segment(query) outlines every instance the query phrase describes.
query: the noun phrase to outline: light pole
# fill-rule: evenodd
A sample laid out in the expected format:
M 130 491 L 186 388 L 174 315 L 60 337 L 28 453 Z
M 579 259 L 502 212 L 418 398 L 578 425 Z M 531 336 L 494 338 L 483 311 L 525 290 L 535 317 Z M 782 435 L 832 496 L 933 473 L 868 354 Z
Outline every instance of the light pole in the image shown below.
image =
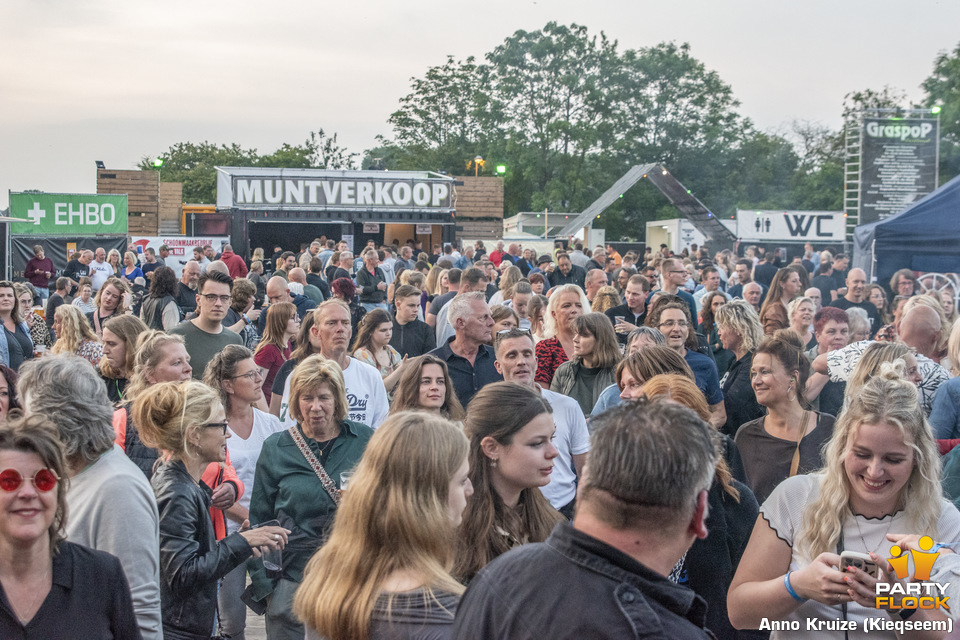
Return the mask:
M 484 161 L 482 157 L 478 155 L 474 158 L 475 172 L 475 177 L 478 177 L 479 168 Z

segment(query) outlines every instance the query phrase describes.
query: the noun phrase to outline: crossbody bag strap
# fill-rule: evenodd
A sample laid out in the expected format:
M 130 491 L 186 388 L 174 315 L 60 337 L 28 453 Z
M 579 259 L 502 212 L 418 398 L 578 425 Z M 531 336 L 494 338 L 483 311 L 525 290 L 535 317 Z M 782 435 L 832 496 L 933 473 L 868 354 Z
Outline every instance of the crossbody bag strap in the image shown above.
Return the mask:
M 341 500 L 341 492 L 334 482 L 329 476 L 320 462 L 309 448 L 302 435 L 299 431 L 296 426 L 291 426 L 288 430 L 294 442 L 304 457 L 319 479 L 324 489 L 328 494 L 338 507 Z

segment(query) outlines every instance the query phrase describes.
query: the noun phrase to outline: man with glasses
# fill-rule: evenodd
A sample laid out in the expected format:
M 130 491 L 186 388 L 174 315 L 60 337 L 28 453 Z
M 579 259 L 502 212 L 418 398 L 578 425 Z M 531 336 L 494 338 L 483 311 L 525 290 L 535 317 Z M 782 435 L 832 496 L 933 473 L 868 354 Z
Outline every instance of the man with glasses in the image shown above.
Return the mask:
M 712 359 L 690 348 L 696 348 L 697 340 L 691 328 L 690 315 L 680 302 L 668 302 L 659 311 L 659 317 L 651 318 L 654 324 L 666 338 L 667 346 L 682 356 L 694 373 L 696 385 L 704 394 L 711 412 L 711 424 L 718 428 L 724 425 L 727 419 L 716 365 Z
M 661 267 L 663 278 L 663 284 L 662 291 L 682 298 L 687 304 L 690 310 L 690 314 L 694 331 L 698 330 L 697 313 L 697 305 L 692 295 L 686 291 L 680 288 L 686 283 L 690 276 L 680 260 L 672 258 L 663 261 Z
M 242 345 L 242 340 L 238 334 L 222 326 L 222 322 L 231 304 L 233 282 L 228 275 L 215 271 L 207 271 L 200 276 L 198 282 L 198 292 L 196 296 L 197 308 L 196 317 L 173 328 L 168 333 L 183 336 L 186 349 L 193 367 L 193 377 L 201 382 L 208 362 L 227 345 L 233 344 Z
M 502 331 L 494 336 L 496 360 L 494 365 L 505 381 L 518 383 L 537 391 L 553 407 L 553 418 L 556 429 L 553 442 L 559 453 L 558 462 L 554 467 L 550 482 L 547 486 L 541 487 L 541 491 L 554 507 L 569 520 L 573 518 L 577 481 L 581 474 L 590 446 L 590 437 L 585 418 L 579 404 L 568 396 L 541 388 L 534 380 L 538 362 L 536 357 L 534 341 L 529 330 L 513 328 Z

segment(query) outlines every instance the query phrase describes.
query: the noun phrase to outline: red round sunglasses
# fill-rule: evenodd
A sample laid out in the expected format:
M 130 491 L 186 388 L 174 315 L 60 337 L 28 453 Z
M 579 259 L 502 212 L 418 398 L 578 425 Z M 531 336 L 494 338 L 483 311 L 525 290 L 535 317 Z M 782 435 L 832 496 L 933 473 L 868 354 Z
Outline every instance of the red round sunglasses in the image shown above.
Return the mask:
M 54 471 L 47 469 L 40 469 L 30 479 L 37 490 L 45 493 L 54 489 L 57 485 L 59 478 Z M 13 492 L 19 490 L 25 479 L 21 473 L 15 469 L 10 468 L 0 471 L 0 489 L 7 492 Z

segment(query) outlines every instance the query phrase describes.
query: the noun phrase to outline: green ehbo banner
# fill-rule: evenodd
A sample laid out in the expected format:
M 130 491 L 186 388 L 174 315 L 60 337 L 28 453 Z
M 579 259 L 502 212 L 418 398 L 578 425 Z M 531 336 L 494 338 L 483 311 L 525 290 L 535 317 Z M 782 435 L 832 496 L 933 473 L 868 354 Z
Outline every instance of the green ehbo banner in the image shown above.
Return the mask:
M 10 193 L 10 216 L 24 221 L 11 223 L 11 234 L 36 236 L 47 235 L 91 236 L 96 235 L 128 235 L 128 203 L 126 195 L 26 193 Z

